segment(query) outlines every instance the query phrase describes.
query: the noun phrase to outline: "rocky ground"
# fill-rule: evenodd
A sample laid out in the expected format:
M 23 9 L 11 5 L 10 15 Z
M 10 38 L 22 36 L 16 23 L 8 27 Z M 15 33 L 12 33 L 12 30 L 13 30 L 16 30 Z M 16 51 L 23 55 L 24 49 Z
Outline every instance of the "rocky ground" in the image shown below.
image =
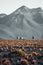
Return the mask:
M 13 44 L 8 43 L 10 44 L 4 44 L 0 43 L 0 65 L 43 65 L 43 46 L 39 44 L 33 44 L 35 43 L 31 44 L 33 42 L 31 40 L 31 43 L 29 41 L 27 45 L 26 40 L 24 45 L 24 42 L 22 43 L 19 42 L 21 41 L 17 42 L 16 40 L 17 45 Z M 33 41 L 36 43 L 36 42 L 39 43 L 37 41 Z M 6 43 L 5 40 L 4 43 Z M 30 43 L 30 44 L 29 45 L 29 43 Z

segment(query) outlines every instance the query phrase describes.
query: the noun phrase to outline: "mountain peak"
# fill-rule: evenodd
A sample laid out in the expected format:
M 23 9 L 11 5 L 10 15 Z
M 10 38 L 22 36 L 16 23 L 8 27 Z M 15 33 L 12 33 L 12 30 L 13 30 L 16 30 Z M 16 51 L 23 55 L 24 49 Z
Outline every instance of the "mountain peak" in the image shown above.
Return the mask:
M 26 6 L 22 5 L 24 6 L 22 6 L 17 10 L 20 10 L 21 12 L 25 12 L 23 13 L 29 12 L 30 9 Z
M 20 8 L 24 9 L 30 9 L 26 6 L 24 5 L 19 8 L 22 9 Z
M 35 10 L 42 11 L 41 7 L 37 7 L 39 8 L 35 8 L 37 9 Z
M 30 9 L 26 6 L 24 5 L 19 8 L 26 8 Z
M 41 12 L 42 12 L 42 11 L 41 7 L 37 7 L 39 8 L 33 8 L 32 11 Z
M 6 14 L 2 13 L 1 15 L 0 13 L 0 18 L 2 18 L 6 16 Z
M 20 7 L 24 8 L 27 6 L 24 5 Z

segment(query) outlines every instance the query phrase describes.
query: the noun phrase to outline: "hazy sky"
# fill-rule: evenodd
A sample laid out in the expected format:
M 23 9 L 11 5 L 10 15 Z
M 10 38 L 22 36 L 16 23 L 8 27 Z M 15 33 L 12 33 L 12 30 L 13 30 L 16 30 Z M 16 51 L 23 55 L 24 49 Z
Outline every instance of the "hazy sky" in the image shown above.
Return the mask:
M 18 8 L 22 6 L 23 5 L 24 5 L 30 8 L 34 8 L 41 7 L 43 10 L 43 0 L 0 0 L 0 13 L 4 13 L 9 14 L 16 10 Z

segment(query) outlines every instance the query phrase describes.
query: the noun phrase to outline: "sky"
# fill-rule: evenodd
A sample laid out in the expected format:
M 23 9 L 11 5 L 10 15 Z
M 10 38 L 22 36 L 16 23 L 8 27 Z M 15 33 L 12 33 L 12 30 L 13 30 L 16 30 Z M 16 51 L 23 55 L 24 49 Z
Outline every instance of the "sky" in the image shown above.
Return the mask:
M 43 10 L 43 0 L 0 0 L 0 14 L 3 13 L 10 14 L 11 13 L 20 7 L 24 5 L 28 7 L 29 8 L 34 8 L 41 7 Z

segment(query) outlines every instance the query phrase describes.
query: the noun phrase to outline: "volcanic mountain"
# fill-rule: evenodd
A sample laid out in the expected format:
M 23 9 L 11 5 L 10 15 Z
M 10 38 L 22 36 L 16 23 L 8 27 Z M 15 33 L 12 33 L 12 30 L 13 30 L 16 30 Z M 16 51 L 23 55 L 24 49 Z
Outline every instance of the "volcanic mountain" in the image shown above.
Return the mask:
M 19 8 L 15 11 L 9 15 L 7 15 L 0 19 L 0 39 L 8 39 L 6 40 L 10 39 L 8 40 L 13 39 L 17 39 L 18 36 L 22 37 L 27 40 L 32 40 L 33 35 L 35 40 L 37 39 L 38 40 L 43 40 L 43 11 L 40 7 L 38 8 L 29 9 L 28 7 L 24 6 L 23 6 Z

